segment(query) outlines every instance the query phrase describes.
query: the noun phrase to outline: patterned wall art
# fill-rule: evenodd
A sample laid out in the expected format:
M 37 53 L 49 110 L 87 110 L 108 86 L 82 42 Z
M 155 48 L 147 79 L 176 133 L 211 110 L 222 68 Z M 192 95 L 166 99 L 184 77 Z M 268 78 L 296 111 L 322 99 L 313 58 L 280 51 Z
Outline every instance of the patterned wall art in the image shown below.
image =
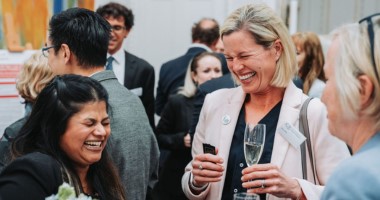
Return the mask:
M 0 49 L 6 49 L 12 52 L 17 52 L 29 49 L 39 49 L 45 44 L 48 31 L 48 23 L 51 16 L 68 8 L 75 7 L 80 7 L 94 10 L 94 0 L 0 0 Z

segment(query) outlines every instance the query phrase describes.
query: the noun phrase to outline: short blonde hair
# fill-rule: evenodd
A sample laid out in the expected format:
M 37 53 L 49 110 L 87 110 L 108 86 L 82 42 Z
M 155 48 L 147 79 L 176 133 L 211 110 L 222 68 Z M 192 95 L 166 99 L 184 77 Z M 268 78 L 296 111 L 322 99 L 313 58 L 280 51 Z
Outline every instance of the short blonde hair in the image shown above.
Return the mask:
M 294 45 L 286 27 L 282 20 L 271 8 L 264 4 L 248 4 L 234 11 L 225 21 L 221 29 L 220 34 L 223 40 L 223 36 L 239 31 L 244 30 L 248 31 L 252 36 L 256 43 L 266 48 L 271 47 L 276 40 L 279 39 L 283 47 L 282 53 L 276 65 L 276 70 L 273 78 L 271 81 L 271 85 L 278 87 L 286 87 L 296 74 L 297 72 L 296 51 Z
M 24 64 L 17 78 L 16 87 L 21 97 L 25 99 L 25 101 L 29 102 L 34 103 L 38 95 L 41 91 L 51 80 L 53 78 L 53 74 L 51 69 L 48 65 L 48 59 L 42 55 L 42 52 L 38 51 L 31 56 Z
M 356 120 L 360 111 L 374 120 L 376 128 L 380 129 L 380 83 L 376 76 L 379 76 L 380 56 L 380 42 L 378 42 L 380 38 L 380 18 L 377 20 L 373 19 L 374 33 L 375 42 L 374 47 L 374 56 L 378 74 L 375 73 L 374 65 L 371 58 L 371 51 L 367 29 L 367 23 L 357 23 L 345 25 L 338 28 L 332 32 L 333 38 L 339 45 L 335 59 L 334 67 L 338 97 L 342 108 L 344 108 L 344 115 Z M 372 80 L 374 87 L 371 104 L 365 110 L 361 110 L 360 101 L 360 96 L 361 84 L 357 77 L 361 75 L 367 75 Z

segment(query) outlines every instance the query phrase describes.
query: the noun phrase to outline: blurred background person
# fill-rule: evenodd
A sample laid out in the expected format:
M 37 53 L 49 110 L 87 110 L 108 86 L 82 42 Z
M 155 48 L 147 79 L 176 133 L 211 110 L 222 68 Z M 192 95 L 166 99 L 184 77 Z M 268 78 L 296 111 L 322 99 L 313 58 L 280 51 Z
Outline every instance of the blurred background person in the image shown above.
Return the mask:
M 324 68 L 327 80 L 325 89 L 323 93 L 322 100 L 327 106 L 329 127 L 331 134 L 343 140 L 352 148 L 354 155 L 338 166 L 332 175 L 328 180 L 325 190 L 322 196 L 322 200 L 337 199 L 380 199 L 380 161 L 379 157 L 380 153 L 380 73 L 380 54 L 378 53 L 380 49 L 380 12 L 359 22 L 342 26 L 333 31 L 333 38 L 332 43 L 328 51 L 326 63 Z
M 158 184 L 157 187 L 157 199 L 167 200 L 165 199 L 187 199 L 182 190 L 181 185 L 181 180 L 185 167 L 191 159 L 191 139 L 188 132 L 190 127 L 193 107 L 193 101 L 197 86 L 201 85 L 207 81 L 222 76 L 222 64 L 220 59 L 217 54 L 209 52 L 204 52 L 195 56 L 188 65 L 184 83 L 177 94 L 170 97 L 162 112 L 161 117 L 156 129 L 157 138 L 160 149 L 167 151 L 167 155 L 162 157 L 163 161 Z
M 326 109 L 319 99 L 313 99 L 310 103 L 308 109 L 308 119 L 315 166 L 307 165 L 308 177 L 304 181 L 300 152 L 297 145 L 291 145 L 291 138 L 287 138 L 282 135 L 282 129 L 287 127 L 298 130 L 301 105 L 309 97 L 293 84 L 292 79 L 297 72 L 295 49 L 287 29 L 281 19 L 266 4 L 250 4 L 242 7 L 233 12 L 226 20 L 221 29 L 221 35 L 225 49 L 224 53 L 231 73 L 240 86 L 232 89 L 221 89 L 207 95 L 199 119 L 194 138 L 192 149 L 193 160 L 187 165 L 182 181 L 182 185 L 184 192 L 189 199 L 231 199 L 234 193 L 245 192 L 260 194 L 261 199 L 274 199 L 284 198 L 299 199 L 319 199 L 325 183 L 337 164 L 349 156 L 349 152 L 345 144 L 329 134 L 327 127 Z M 243 144 L 244 140 L 244 130 L 247 123 L 252 124 L 265 124 L 267 128 L 263 152 L 258 163 L 248 167 L 245 160 Z M 216 147 L 216 155 L 204 154 L 202 146 L 203 142 Z M 315 181 L 312 175 L 314 168 L 317 176 Z
M 8 126 L 5 130 L 3 136 L 0 141 L 0 171 L 9 162 L 10 156 L 9 152 L 10 148 L 9 149 L 10 144 L 17 135 L 29 116 L 33 105 L 35 102 L 38 95 L 45 86 L 50 82 L 53 77 L 52 71 L 48 65 L 48 61 L 46 57 L 42 55 L 42 51 L 38 51 L 32 55 L 29 59 L 25 61 L 17 78 L 16 83 L 16 88 L 20 96 L 24 99 L 25 107 L 25 116 Z
M 53 77 L 53 73 L 48 65 L 47 58 L 43 55 L 41 51 L 38 51 L 31 56 L 24 64 L 18 76 L 16 84 L 16 88 L 20 95 L 25 101 L 25 115 L 31 114 L 30 113 L 33 105 L 37 97 L 40 92 L 46 85 L 46 84 L 50 82 Z
M 107 61 L 106 68 L 114 71 L 118 81 L 141 99 L 148 117 L 151 126 L 154 130 L 155 125 L 154 118 L 154 95 L 155 73 L 153 66 L 143 59 L 140 58 L 123 49 L 123 42 L 128 36 L 134 24 L 134 16 L 132 10 L 118 3 L 112 2 L 98 8 L 96 12 L 106 19 L 111 24 L 112 28 L 110 41 L 108 47 Z
M 322 47 L 318 35 L 312 32 L 298 32 L 294 34 L 293 33 L 292 38 L 295 45 L 297 54 L 298 72 L 298 78 L 300 78 L 302 82 L 302 89 L 304 93 L 311 97 L 315 97 L 320 98 L 322 94 L 323 90 L 325 86 L 325 76 L 323 70 L 324 61 L 324 57 Z
M 110 134 L 110 120 L 108 114 L 108 95 L 105 89 L 96 81 L 90 78 L 76 75 L 68 75 L 57 77 L 48 85 L 42 91 L 38 97 L 31 114 L 12 144 L 12 156 L 13 160 L 0 175 L 0 199 L 42 199 L 58 192 L 58 187 L 66 182 L 74 188 L 77 196 L 82 193 L 97 199 L 125 199 L 123 189 L 115 167 L 105 148 Z
M 179 57 L 169 61 L 163 64 L 160 69 L 158 84 L 155 103 L 155 111 L 157 115 L 161 115 L 163 109 L 168 100 L 169 96 L 177 93 L 179 88 L 184 85 L 185 76 L 188 64 L 193 57 L 198 54 L 206 51 L 211 52 L 215 50 L 215 46 L 218 41 L 219 37 L 219 25 L 215 19 L 207 18 L 203 18 L 194 24 L 192 28 L 192 43 L 190 47 L 185 54 Z M 222 63 L 225 69 L 226 67 L 226 63 L 224 59 L 222 59 Z M 224 57 L 220 54 L 221 58 Z

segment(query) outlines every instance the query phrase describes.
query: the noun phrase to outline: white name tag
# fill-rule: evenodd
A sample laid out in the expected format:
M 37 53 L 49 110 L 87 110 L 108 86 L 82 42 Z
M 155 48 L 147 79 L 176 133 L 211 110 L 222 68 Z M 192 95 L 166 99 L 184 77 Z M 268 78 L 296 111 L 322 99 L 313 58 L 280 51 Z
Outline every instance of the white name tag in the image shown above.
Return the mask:
M 141 87 L 133 89 L 129 90 L 136 95 L 138 96 L 142 96 L 143 90 L 143 88 Z
M 295 148 L 298 150 L 300 150 L 300 146 L 306 139 L 306 137 L 301 133 L 292 125 L 289 123 L 287 122 L 281 126 L 279 131 L 282 136 L 283 137 Z

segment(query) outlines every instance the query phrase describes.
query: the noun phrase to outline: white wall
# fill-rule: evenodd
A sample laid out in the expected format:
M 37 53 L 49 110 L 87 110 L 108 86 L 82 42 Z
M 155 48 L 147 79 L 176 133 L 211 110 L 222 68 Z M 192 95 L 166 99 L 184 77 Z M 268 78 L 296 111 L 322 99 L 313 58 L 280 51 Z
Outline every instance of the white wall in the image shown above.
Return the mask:
M 327 34 L 335 28 L 343 24 L 348 23 L 358 22 L 362 18 L 369 15 L 380 11 L 380 0 L 298 0 L 299 4 L 298 30 L 303 31 L 313 31 L 317 33 L 322 35 Z

